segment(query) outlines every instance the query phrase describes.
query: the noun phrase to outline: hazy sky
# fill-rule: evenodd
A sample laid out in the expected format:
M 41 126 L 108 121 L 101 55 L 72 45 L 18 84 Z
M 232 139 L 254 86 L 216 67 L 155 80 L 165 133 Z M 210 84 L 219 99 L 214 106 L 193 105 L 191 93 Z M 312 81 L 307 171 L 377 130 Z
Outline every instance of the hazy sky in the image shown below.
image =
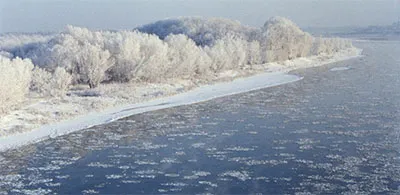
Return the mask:
M 135 26 L 170 17 L 188 16 L 224 17 L 238 20 L 244 24 L 255 26 L 261 26 L 270 16 L 284 16 L 292 20 L 302 27 L 326 27 L 355 25 L 362 26 L 381 24 L 389 24 L 397 20 L 400 16 L 400 0 L 226 0 L 222 1 L 214 0 L 0 0 L 0 32 L 21 32 L 54 31 L 62 30 L 65 25 L 69 24 L 97 29 L 131 29 Z

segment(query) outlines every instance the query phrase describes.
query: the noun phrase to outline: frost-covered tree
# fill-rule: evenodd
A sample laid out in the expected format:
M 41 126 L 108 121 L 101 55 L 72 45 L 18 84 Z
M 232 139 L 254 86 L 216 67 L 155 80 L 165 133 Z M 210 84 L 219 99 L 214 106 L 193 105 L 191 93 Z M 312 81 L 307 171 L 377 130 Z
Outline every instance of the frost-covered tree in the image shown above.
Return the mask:
M 247 64 L 247 53 L 248 45 L 246 41 L 238 37 L 232 35 L 228 35 L 221 39 L 217 40 L 213 46 L 204 48 L 210 57 L 212 61 L 211 68 L 214 72 L 218 72 L 224 70 L 228 70 L 239 69 L 243 67 Z
M 49 72 L 45 70 L 38 67 L 35 67 L 32 72 L 32 79 L 30 85 L 30 89 L 31 91 L 39 94 L 45 96 L 47 96 L 51 94 L 52 87 L 50 83 L 51 83 L 52 78 L 52 74 Z
M 250 41 L 255 40 L 261 33 L 260 29 L 243 25 L 238 21 L 222 18 L 212 18 L 190 17 L 179 17 L 181 18 L 163 20 L 153 23 L 139 27 L 138 30 L 145 33 L 154 34 L 158 36 L 162 39 L 165 39 L 168 35 L 173 34 L 183 34 L 187 36 L 193 40 L 197 45 L 206 46 L 210 46 L 214 44 L 218 40 L 223 38 L 228 34 L 232 34 L 245 40 Z
M 88 43 L 92 45 L 96 45 L 100 47 L 100 48 L 104 48 L 104 39 L 103 32 L 99 31 L 92 31 L 86 28 L 79 27 L 68 25 L 63 33 L 64 34 L 68 34 L 80 43 Z
M 73 76 L 73 83 L 84 83 L 89 84 L 90 87 L 95 87 L 105 79 L 105 73 L 109 67 L 113 66 L 109 51 L 103 49 L 104 45 L 104 40 L 103 35 L 99 32 L 93 32 L 85 28 L 67 26 L 66 31 L 56 36 L 48 42 L 38 47 L 35 52 L 27 53 L 33 59 L 34 63 L 52 72 L 56 71 L 57 67 L 62 67 Z
M 53 73 L 47 71 L 38 67 L 35 67 L 32 72 L 32 78 L 31 82 L 30 87 L 31 92 L 37 93 L 39 96 L 46 97 L 55 97 L 64 96 L 66 93 L 71 83 L 72 77 L 69 73 L 66 72 L 64 68 L 58 67 L 57 67 Z
M 331 55 L 343 49 L 345 49 L 353 47 L 351 41 L 346 39 L 334 38 L 328 38 L 316 37 L 318 38 L 314 38 L 313 47 L 312 45 L 311 53 L 314 55 L 320 55 L 322 54 Z
M 247 63 L 248 59 L 248 42 L 242 38 L 241 37 L 231 36 L 228 35 L 222 39 L 225 43 L 225 47 L 227 51 L 228 54 L 232 60 L 231 69 L 240 69 L 244 67 Z
M 261 64 L 262 62 L 261 50 L 261 46 L 259 41 L 253 41 L 248 44 L 248 53 L 247 51 L 248 57 L 248 64 L 252 65 Z
M 274 17 L 269 20 L 265 23 L 263 28 L 264 34 L 263 50 L 264 54 L 264 60 L 265 62 L 290 60 L 295 58 L 302 57 L 309 55 L 312 45 L 312 36 L 304 32 L 297 26 L 292 22 L 284 18 L 278 17 Z
M 6 112 L 10 107 L 15 105 L 24 99 L 26 94 L 29 90 L 29 86 L 31 79 L 31 72 L 33 68 L 32 62 L 28 59 L 22 59 L 18 58 L 12 59 L 7 58 L 0 55 L 0 103 L 0 113 Z
M 210 47 L 206 46 L 204 49 L 210 58 L 211 60 L 210 68 L 212 71 L 213 72 L 220 72 L 218 71 L 229 69 L 229 67 L 231 64 L 232 66 L 230 57 L 229 55 L 225 49 L 225 45 L 224 41 L 220 40 L 217 40 L 212 47 Z
M 196 46 L 195 42 L 189 38 L 185 35 L 181 34 L 177 35 L 173 35 L 171 34 L 165 38 L 165 42 L 169 45 L 169 62 L 170 66 L 166 73 L 166 77 L 171 78 L 189 78 L 193 77 L 196 73 L 197 66 L 201 66 L 204 64 L 197 64 L 200 57 L 202 51 L 200 47 Z
M 52 75 L 52 81 L 53 89 L 56 89 L 56 91 L 51 94 L 54 96 L 61 96 L 65 95 L 71 84 L 72 78 L 72 76 L 63 68 L 59 67 L 58 66 Z
M 85 80 L 86 83 L 89 84 L 90 88 L 94 88 L 98 86 L 105 78 L 106 71 L 112 66 L 111 55 L 109 51 L 101 49 L 98 45 L 92 45 L 86 42 L 80 47 L 80 51 L 76 55 L 76 61 L 78 70 L 81 75 L 81 79 Z
M 194 70 L 196 74 L 195 76 L 201 78 L 205 78 L 207 79 L 212 72 L 210 66 L 211 68 L 212 62 L 213 61 L 211 58 L 207 53 L 204 48 L 200 48 L 199 56 L 198 57 L 195 63 L 196 65 Z
M 116 39 L 112 47 L 109 43 L 108 47 L 112 48 L 112 54 L 115 60 L 115 65 L 111 68 L 110 73 L 113 80 L 118 81 L 158 81 L 162 80 L 166 71 L 167 71 L 169 65 L 168 60 L 168 54 L 169 52 L 168 45 L 156 36 L 138 32 L 121 32 L 121 34 L 115 35 Z
M 311 52 L 314 55 L 319 55 L 326 52 L 327 51 L 326 46 L 327 46 L 324 41 L 323 38 L 319 37 L 315 38 L 314 39 L 314 40 Z
M 39 66 L 52 70 L 59 66 L 64 68 L 74 76 L 74 81 L 79 83 L 80 75 L 79 65 L 77 61 L 77 56 L 81 49 L 79 42 L 73 37 L 67 34 L 61 34 L 51 41 L 53 42 L 49 44 L 49 49 L 45 49 L 42 61 L 46 64 L 42 64 Z

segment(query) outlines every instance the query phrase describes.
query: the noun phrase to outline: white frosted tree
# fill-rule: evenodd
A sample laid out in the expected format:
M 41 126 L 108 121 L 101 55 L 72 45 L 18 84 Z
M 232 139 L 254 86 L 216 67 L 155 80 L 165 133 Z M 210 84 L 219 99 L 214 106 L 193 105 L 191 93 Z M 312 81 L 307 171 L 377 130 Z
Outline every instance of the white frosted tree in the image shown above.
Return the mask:
M 260 29 L 253 27 L 246 26 L 237 21 L 224 18 L 213 18 L 191 17 L 180 17 L 175 19 L 168 19 L 155 22 L 138 28 L 138 30 L 145 33 L 154 34 L 158 36 L 162 39 L 166 37 L 171 34 L 183 34 L 187 36 L 193 40 L 197 45 L 206 46 L 212 46 L 218 40 L 224 38 L 228 34 L 233 34 L 238 37 L 240 37 L 247 41 L 254 40 L 254 35 L 255 37 L 259 33 Z
M 224 41 L 226 50 L 228 55 L 227 57 L 231 59 L 231 64 L 229 68 L 230 69 L 240 69 L 244 67 L 247 63 L 248 57 L 247 51 L 248 47 L 248 42 L 241 38 L 242 37 L 237 37 L 232 35 L 228 35 L 222 39 Z
M 200 52 L 198 57 L 195 63 L 196 64 L 195 69 L 196 76 L 201 78 L 204 77 L 206 78 L 210 76 L 211 72 L 212 59 L 210 57 L 203 48 L 200 48 Z
M 116 40 L 111 42 L 108 46 L 112 52 L 115 59 L 115 66 L 111 70 L 113 80 L 120 81 L 145 81 L 156 82 L 162 80 L 165 73 L 169 66 L 168 59 L 168 45 L 161 40 L 157 36 L 136 32 L 123 32 L 119 35 L 114 36 Z
M 76 56 L 76 60 L 79 71 L 82 76 L 86 77 L 85 79 L 90 88 L 94 88 L 98 86 L 105 78 L 106 72 L 113 64 L 111 60 L 111 54 L 107 51 L 102 49 L 98 46 L 88 43 L 84 43 L 81 47 L 79 52 Z
M 65 36 L 64 34 L 57 37 L 54 41 L 56 44 L 50 46 L 51 48 L 49 51 L 48 60 L 44 66 L 41 66 L 53 70 L 59 66 L 64 68 L 73 75 L 74 84 L 80 81 L 80 74 L 76 58 L 79 53 L 81 49 L 78 41 L 71 36 L 66 34 Z
M 86 28 L 79 27 L 68 25 L 63 33 L 69 35 L 79 42 L 81 43 L 85 43 L 86 42 L 91 44 L 92 45 L 96 45 L 102 48 L 104 47 L 104 37 L 102 32 L 100 31 L 92 31 Z
M 137 67 L 136 75 L 139 80 L 150 82 L 159 82 L 164 80 L 165 76 L 165 72 L 169 69 L 170 65 L 169 60 L 169 49 L 168 45 L 157 37 L 158 36 L 143 34 L 144 38 L 141 43 L 140 48 L 141 60 Z
M 311 51 L 312 54 L 315 55 L 319 55 L 323 54 L 327 55 L 331 55 L 341 50 L 353 47 L 351 41 L 347 39 L 335 38 L 327 38 L 317 37 L 319 38 L 314 38 L 313 45 Z
M 240 38 L 230 35 L 228 35 L 222 39 L 216 40 L 214 45 L 210 47 L 206 47 L 204 48 L 210 57 L 212 61 L 211 68 L 214 72 L 217 72 L 225 70 L 230 70 L 243 68 L 247 64 L 248 58 L 247 49 L 248 51 L 248 43 L 244 40 Z
M 288 60 L 300 57 L 304 57 L 309 55 L 312 45 L 312 36 L 304 32 L 298 27 L 294 23 L 287 19 L 279 17 L 274 17 L 267 21 L 263 27 L 264 35 L 263 51 L 264 55 L 264 62 L 281 61 Z
M 107 44 L 107 48 L 112 48 L 111 51 L 115 57 L 115 65 L 111 69 L 112 79 L 116 81 L 120 81 L 125 82 L 134 80 L 138 80 L 137 73 L 141 65 L 144 61 L 145 56 L 141 52 L 141 42 L 144 42 L 140 39 L 145 39 L 139 33 L 135 32 L 131 32 L 123 31 L 125 32 L 115 33 L 111 36 L 110 36 L 112 40 Z
M 201 48 L 198 47 L 193 40 L 189 39 L 186 35 L 181 34 L 177 35 L 170 35 L 165 38 L 165 40 L 169 47 L 169 54 L 168 54 L 170 66 L 166 73 L 166 77 L 171 78 L 185 78 L 187 79 L 193 77 L 196 73 L 197 66 L 199 66 L 198 62 L 198 58 L 202 55 L 201 52 Z
M 22 59 L 18 58 L 12 59 L 7 58 L 0 55 L 0 103 L 0 114 L 7 111 L 13 106 L 24 100 L 25 96 L 29 90 L 29 87 L 31 79 L 31 74 L 33 67 L 33 63 L 28 59 Z
M 37 67 L 35 67 L 32 72 L 32 79 L 30 85 L 30 90 L 35 93 L 39 94 L 41 96 L 49 96 L 49 94 L 51 94 L 52 87 L 50 83 L 51 83 L 52 75 L 51 73 L 41 68 Z
M 72 78 L 72 77 L 64 68 L 58 67 L 57 67 L 52 76 L 53 78 L 52 84 L 53 84 L 55 91 L 52 95 L 55 96 L 61 96 L 65 95 L 71 84 Z
M 250 65 L 254 65 L 261 64 L 262 62 L 261 50 L 261 46 L 259 41 L 253 41 L 248 44 L 248 63 Z
M 113 66 L 110 53 L 107 50 L 103 49 L 104 45 L 104 38 L 101 32 L 93 32 L 85 28 L 74 27 L 68 25 L 66 31 L 56 36 L 45 45 L 48 47 L 38 47 L 36 55 L 30 55 L 33 57 L 40 67 L 43 67 L 52 72 L 56 72 L 57 67 L 61 67 L 71 74 L 73 78 L 72 80 L 74 84 L 81 83 L 86 83 L 92 88 L 96 86 L 105 79 L 105 75 L 108 68 Z M 35 56 L 40 56 L 37 60 Z
M 220 40 L 217 40 L 212 47 L 210 47 L 206 46 L 204 49 L 210 58 L 211 60 L 210 68 L 212 72 L 219 72 L 219 71 L 228 69 L 231 64 L 232 64 L 231 61 L 230 57 L 225 49 L 225 45 L 224 41 Z
M 33 70 L 32 74 L 32 78 L 30 86 L 30 90 L 35 93 L 42 97 L 61 97 L 65 95 L 71 83 L 72 77 L 69 73 L 66 72 L 64 68 L 58 67 L 57 67 L 53 73 L 47 71 L 36 66 Z

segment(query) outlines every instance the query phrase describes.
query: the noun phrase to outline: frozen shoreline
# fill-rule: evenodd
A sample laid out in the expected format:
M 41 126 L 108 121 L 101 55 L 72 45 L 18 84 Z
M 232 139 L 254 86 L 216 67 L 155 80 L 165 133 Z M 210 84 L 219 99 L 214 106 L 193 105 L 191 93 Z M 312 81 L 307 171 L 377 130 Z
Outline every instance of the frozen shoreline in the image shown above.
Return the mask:
M 115 91 L 104 90 L 103 92 L 108 96 L 93 98 L 72 97 L 58 101 L 44 100 L 31 105 L 26 106 L 24 109 L 18 110 L 0 119 L 0 151 L 4 151 L 8 149 L 15 148 L 33 143 L 50 138 L 52 138 L 90 127 L 111 122 L 132 115 L 162 109 L 206 101 L 220 97 L 247 92 L 260 89 L 285 84 L 303 79 L 297 76 L 288 74 L 292 70 L 296 69 L 320 66 L 361 56 L 362 50 L 354 48 L 343 50 L 331 56 L 314 56 L 307 58 L 301 58 L 279 63 L 272 63 L 260 65 L 258 73 L 252 76 L 237 78 L 230 82 L 221 82 L 210 85 L 202 85 L 196 88 L 193 83 L 184 83 L 175 85 L 157 86 L 150 87 L 147 85 L 139 89 L 149 89 L 143 94 L 139 94 L 130 101 L 124 101 L 129 97 L 118 96 L 110 97 Z M 44 118 L 47 116 L 50 117 L 58 113 L 63 113 L 64 109 L 66 114 L 58 114 L 53 121 Z M 230 72 L 225 75 L 226 78 L 235 77 L 236 73 Z M 47 115 L 40 116 L 34 113 L 41 113 L 45 111 Z M 82 100 L 87 101 L 88 106 L 80 103 Z M 78 106 L 83 107 L 78 111 L 73 109 Z M 18 132 L 12 131 L 18 128 Z M 145 96 L 148 98 L 139 98 Z M 189 90 L 185 89 L 187 86 Z

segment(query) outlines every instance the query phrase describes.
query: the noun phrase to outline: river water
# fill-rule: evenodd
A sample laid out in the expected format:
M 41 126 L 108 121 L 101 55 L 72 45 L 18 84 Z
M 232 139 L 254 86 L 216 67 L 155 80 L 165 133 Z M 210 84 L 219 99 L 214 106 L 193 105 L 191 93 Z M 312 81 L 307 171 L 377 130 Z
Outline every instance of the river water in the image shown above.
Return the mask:
M 0 154 L 0 194 L 90 194 L 94 193 L 107 194 L 169 193 L 198 194 L 210 193 L 221 194 L 242 194 L 255 193 L 278 194 L 311 194 L 400 193 L 400 42 L 365 42 L 355 44 L 364 49 L 365 57 L 314 68 L 294 71 L 293 74 L 305 77 L 301 81 L 284 85 L 217 99 L 207 102 L 135 115 L 109 124 L 95 127 Z

